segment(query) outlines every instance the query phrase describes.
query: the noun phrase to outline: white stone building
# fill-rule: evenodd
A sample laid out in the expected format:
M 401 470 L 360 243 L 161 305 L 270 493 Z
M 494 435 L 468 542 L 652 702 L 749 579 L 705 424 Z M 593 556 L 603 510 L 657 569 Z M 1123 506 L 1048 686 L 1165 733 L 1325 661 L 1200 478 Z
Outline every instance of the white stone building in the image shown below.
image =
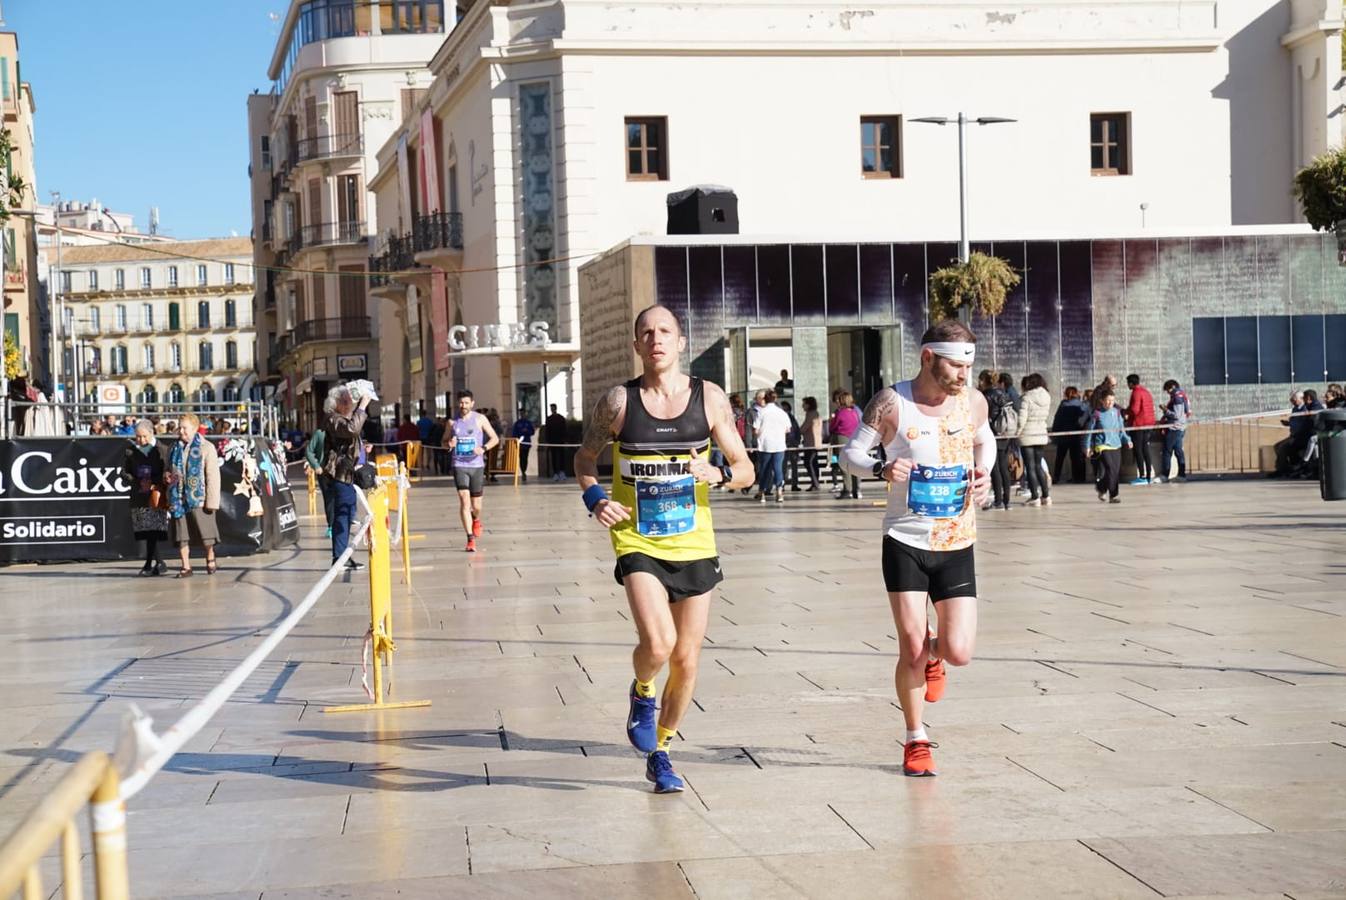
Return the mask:
M 401 330 L 382 331 L 377 298 L 371 297 L 366 269 L 378 220 L 367 187 L 375 168 L 373 154 L 416 104 L 431 80 L 426 64 L 444 38 L 443 0 L 362 0 L 358 3 L 329 0 L 290 0 L 267 74 L 274 85 L 270 93 L 248 98 L 249 154 L 258 283 L 254 300 L 262 375 L 293 419 L 308 428 L 317 422 L 326 388 L 340 378 L 363 377 L 376 369 L 376 358 L 385 345 L 403 343 Z
M 79 373 L 79 396 L 88 400 L 96 383 L 114 381 L 127 385 L 129 398 L 140 403 L 248 400 L 256 380 L 254 347 L 252 243 L 247 237 L 208 240 L 62 247 L 62 265 L 54 272 L 60 286 L 62 373 Z M 73 392 L 74 377 L 64 379 Z
M 553 0 L 528 4 L 474 3 L 435 54 L 425 108 L 379 148 L 375 189 L 382 242 L 392 247 L 436 211 L 448 212 L 461 247 L 379 256 L 377 265 L 422 273 L 391 278 L 380 291 L 403 298 L 437 266 L 448 274 L 442 302 L 416 292 L 423 360 L 440 357 L 434 388 L 414 377 L 401 390 L 410 399 L 466 383 L 483 404 L 508 408 L 540 393 L 546 361 L 548 398 L 577 415 L 580 264 L 629 237 L 664 233 L 667 193 L 700 183 L 727 185 L 738 194 L 740 231 L 764 241 L 783 233 L 810 240 L 948 241 L 958 239 L 958 137 L 953 128 L 914 122 L 932 116 L 1006 117 L 1016 122 L 967 129 L 966 148 L 970 233 L 973 240 L 1209 231 L 1298 221 L 1288 182 L 1298 166 L 1341 139 L 1340 4 L 1332 0 L 1166 0 L 1021 4 L 881 2 L 852 5 L 792 0 L 768 3 Z M 449 327 L 540 322 L 550 325 L 551 345 L 471 348 L 445 360 Z M 387 343 L 380 348 L 385 381 L 410 367 Z M 396 326 L 390 306 L 382 327 Z

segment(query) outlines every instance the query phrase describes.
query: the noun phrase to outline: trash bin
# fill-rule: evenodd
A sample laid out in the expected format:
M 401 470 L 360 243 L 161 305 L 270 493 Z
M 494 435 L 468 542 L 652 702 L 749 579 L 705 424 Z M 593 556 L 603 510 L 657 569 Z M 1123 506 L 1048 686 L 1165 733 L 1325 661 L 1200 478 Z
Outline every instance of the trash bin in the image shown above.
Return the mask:
M 1320 468 L 1320 486 L 1322 498 L 1327 501 L 1346 500 L 1346 408 L 1322 410 L 1316 415 L 1315 422 Z

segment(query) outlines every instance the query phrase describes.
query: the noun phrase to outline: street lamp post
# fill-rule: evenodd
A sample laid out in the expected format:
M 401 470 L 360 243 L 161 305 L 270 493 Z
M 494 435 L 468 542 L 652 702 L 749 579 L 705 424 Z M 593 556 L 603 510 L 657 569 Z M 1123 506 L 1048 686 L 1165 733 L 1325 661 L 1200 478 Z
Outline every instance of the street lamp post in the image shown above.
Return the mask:
M 958 166 L 960 226 L 959 259 L 960 263 L 966 263 L 970 256 L 970 247 L 967 223 L 966 163 L 965 154 L 965 127 L 970 122 L 980 125 L 1012 123 L 1018 120 L 1010 118 L 986 116 L 970 119 L 961 110 L 955 119 L 944 117 L 925 117 L 915 118 L 910 121 L 926 124 L 945 125 L 952 122 L 958 125 Z

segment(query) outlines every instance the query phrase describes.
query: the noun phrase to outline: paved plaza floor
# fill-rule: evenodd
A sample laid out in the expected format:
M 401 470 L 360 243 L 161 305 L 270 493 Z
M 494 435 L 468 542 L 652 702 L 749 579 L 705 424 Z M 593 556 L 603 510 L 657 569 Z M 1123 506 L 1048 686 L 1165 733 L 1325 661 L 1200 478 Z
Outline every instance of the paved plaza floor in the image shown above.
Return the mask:
M 452 490 L 433 479 L 413 488 L 414 591 L 395 582 L 394 699 L 432 699 L 431 708 L 328 715 L 322 705 L 361 702 L 359 652 L 368 617 L 366 582 L 341 580 L 221 712 L 128 807 L 132 896 L 249 898 L 672 897 L 1346 897 L 1346 504 L 1323 504 L 1312 484 L 1232 480 L 1124 489 L 1122 505 L 1100 505 L 1088 487 L 1059 486 L 1054 507 L 981 514 L 977 555 L 982 603 L 977 659 L 950 674 L 947 697 L 927 712 L 940 778 L 901 777 L 901 715 L 893 696 L 894 633 L 878 565 L 880 511 L 869 501 L 839 502 L 824 494 L 790 494 L 782 506 L 716 495 L 714 510 L 726 580 L 714 603 L 695 700 L 671 755 L 691 788 L 679 795 L 653 795 L 623 731 L 633 631 L 605 535 L 585 515 L 573 484 L 490 487 L 480 553 L 463 554 Z M 308 519 L 301 550 L 227 561 L 215 578 L 137 580 L 135 563 L 12 567 L 1 570 L 0 828 L 7 830 L 86 749 L 112 749 L 119 718 L 133 701 L 166 727 L 248 653 L 319 577 L 329 556 L 318 527 Z

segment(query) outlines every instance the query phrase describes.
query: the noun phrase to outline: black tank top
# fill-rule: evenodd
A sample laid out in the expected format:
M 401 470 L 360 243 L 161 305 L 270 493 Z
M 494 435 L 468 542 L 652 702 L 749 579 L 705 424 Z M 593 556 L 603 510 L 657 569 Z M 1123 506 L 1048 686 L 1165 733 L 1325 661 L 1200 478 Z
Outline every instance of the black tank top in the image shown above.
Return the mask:
M 635 378 L 625 384 L 627 399 L 624 424 L 616 439 L 623 450 L 638 452 L 689 453 L 691 448 L 704 449 L 710 437 L 710 429 L 705 412 L 702 378 L 690 377 L 690 400 L 683 413 L 673 419 L 660 419 L 651 416 L 644 406 L 641 397 L 641 378 Z

